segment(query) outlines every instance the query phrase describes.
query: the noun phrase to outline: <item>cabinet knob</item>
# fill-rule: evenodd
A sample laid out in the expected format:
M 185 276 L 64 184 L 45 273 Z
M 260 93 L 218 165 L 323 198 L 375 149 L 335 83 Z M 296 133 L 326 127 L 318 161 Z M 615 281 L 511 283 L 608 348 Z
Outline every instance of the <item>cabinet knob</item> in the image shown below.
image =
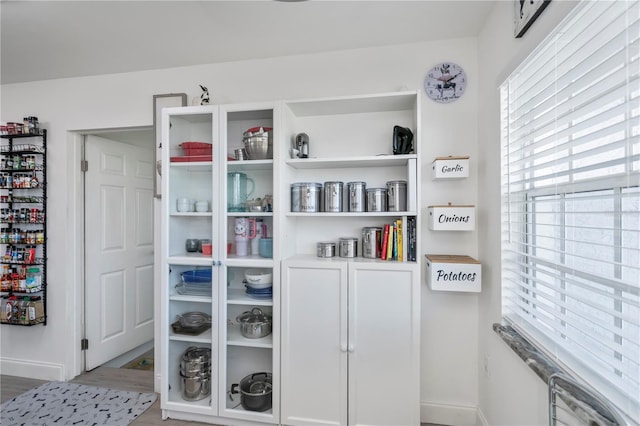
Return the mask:
M 348 345 L 348 352 L 352 353 L 356 350 L 355 349 L 353 345 Z
M 347 349 L 347 345 L 341 345 L 341 351 L 343 352 L 347 352 L 348 348 Z

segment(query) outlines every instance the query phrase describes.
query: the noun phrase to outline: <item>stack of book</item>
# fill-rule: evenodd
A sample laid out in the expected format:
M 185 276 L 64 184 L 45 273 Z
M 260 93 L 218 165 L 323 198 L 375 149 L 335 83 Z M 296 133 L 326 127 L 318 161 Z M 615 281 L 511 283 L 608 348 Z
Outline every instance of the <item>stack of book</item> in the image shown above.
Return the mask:
M 408 218 L 398 219 L 391 223 L 383 225 L 381 247 L 381 260 L 408 261 L 416 261 L 416 222 L 415 217 L 406 217 Z

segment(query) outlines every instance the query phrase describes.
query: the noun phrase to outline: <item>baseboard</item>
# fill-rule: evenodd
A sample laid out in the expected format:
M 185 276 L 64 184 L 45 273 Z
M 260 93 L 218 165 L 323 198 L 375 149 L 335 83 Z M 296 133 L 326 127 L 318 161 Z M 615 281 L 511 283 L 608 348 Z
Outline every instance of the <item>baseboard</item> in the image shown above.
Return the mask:
M 0 373 L 7 375 L 43 380 L 58 381 L 65 381 L 64 372 L 64 365 L 20 360 L 21 359 L 4 358 L 0 358 Z
M 162 378 L 159 372 L 158 373 L 159 369 L 157 365 L 155 368 L 154 375 L 154 392 L 159 393 L 161 393 L 162 385 Z
M 422 401 L 421 406 L 420 422 L 425 423 L 432 423 L 444 425 L 454 425 L 459 426 L 476 424 L 477 410 L 477 406 L 468 406 L 450 403 L 442 403 L 426 402 Z
M 480 408 L 478 408 L 477 413 L 477 421 L 476 425 L 481 426 L 489 426 L 489 423 L 485 416 Z

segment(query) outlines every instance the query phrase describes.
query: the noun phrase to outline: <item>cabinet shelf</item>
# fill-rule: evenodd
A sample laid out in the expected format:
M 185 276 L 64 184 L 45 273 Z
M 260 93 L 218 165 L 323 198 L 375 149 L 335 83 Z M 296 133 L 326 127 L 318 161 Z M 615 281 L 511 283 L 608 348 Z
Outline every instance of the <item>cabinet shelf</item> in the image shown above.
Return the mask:
M 203 331 L 200 335 L 192 335 L 182 334 L 176 333 L 172 331 L 169 332 L 169 340 L 173 341 L 177 341 L 188 342 L 196 344 L 211 344 L 212 342 L 211 333 L 211 329 Z
M 188 401 L 183 398 L 182 399 L 182 395 L 179 384 L 174 385 L 176 386 L 171 386 L 169 392 L 168 399 L 171 404 L 179 405 L 180 407 L 189 409 L 190 407 L 197 408 L 211 408 L 211 397 L 206 398 L 196 401 Z
M 241 171 L 271 170 L 274 164 L 272 159 L 267 159 L 263 160 L 227 160 L 227 166 L 228 170 Z
M 292 159 L 286 160 L 286 164 L 291 167 L 297 169 L 318 169 L 337 168 L 382 167 L 405 166 L 408 164 L 409 160 L 418 158 L 415 154 L 399 155 L 388 155 L 384 155 L 324 158 Z
M 251 212 L 248 211 L 244 212 L 227 212 L 227 216 L 230 217 L 271 217 L 275 214 L 272 212 Z
M 208 211 L 210 212 L 174 212 L 170 213 L 170 216 L 175 217 L 210 217 L 212 216 L 212 212 Z
M 176 295 L 171 295 L 169 298 L 170 301 L 178 301 L 196 303 L 204 303 L 209 304 L 213 301 L 213 297 L 201 296 L 194 296 L 184 295 L 174 294 Z
M 171 162 L 170 165 L 171 168 L 190 169 L 194 171 L 204 171 L 211 172 L 212 162 L 210 161 L 188 162 Z
M 223 262 L 228 266 L 234 267 L 247 267 L 268 268 L 272 268 L 274 264 L 273 259 L 269 258 L 265 258 L 258 255 L 238 256 L 232 255 L 228 255 L 227 259 Z
M 285 216 L 294 217 L 361 217 L 393 217 L 412 216 L 416 216 L 417 212 L 336 212 L 338 213 L 324 212 L 309 213 L 301 212 L 288 212 Z
M 181 265 L 202 266 L 206 266 L 213 267 L 213 259 L 210 257 L 206 257 L 199 253 L 194 254 L 184 254 L 170 255 L 167 260 L 167 263 L 171 265 Z
M 273 299 L 257 299 L 253 298 L 246 294 L 245 290 L 241 289 L 233 288 L 229 288 L 227 295 L 227 304 L 234 305 L 241 305 L 264 306 L 273 306 Z

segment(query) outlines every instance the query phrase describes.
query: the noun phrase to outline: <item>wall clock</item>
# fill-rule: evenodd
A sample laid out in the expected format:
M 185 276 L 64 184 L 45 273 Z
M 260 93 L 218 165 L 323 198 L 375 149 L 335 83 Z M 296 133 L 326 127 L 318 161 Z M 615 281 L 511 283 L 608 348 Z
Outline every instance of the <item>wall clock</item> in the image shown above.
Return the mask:
M 466 89 L 467 81 L 466 75 L 462 67 L 450 62 L 446 62 L 437 65 L 428 71 L 427 75 L 424 82 L 424 88 L 427 95 L 436 102 L 445 103 L 449 103 L 454 101 L 461 97 Z

